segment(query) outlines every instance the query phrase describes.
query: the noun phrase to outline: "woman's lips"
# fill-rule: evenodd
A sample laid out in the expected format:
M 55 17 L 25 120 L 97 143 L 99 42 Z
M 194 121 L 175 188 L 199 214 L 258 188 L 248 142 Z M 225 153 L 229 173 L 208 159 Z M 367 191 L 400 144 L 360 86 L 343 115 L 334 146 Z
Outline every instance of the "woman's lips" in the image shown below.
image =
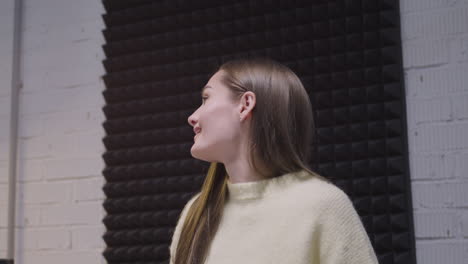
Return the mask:
M 199 131 L 194 137 L 194 140 L 200 133 Z

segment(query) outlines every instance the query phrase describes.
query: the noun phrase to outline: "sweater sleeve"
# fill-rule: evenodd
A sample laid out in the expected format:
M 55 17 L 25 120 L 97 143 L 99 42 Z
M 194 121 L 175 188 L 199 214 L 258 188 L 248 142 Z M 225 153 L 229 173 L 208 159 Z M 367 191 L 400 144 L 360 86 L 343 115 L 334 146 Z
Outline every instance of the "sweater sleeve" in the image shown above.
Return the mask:
M 171 244 L 169 248 L 170 252 L 170 260 L 169 264 L 173 264 L 174 263 L 174 259 L 175 253 L 178 243 L 181 232 L 182 227 L 186 217 L 189 209 L 195 200 L 200 194 L 201 193 L 198 193 L 192 197 L 186 204 L 183 209 L 180 215 L 173 234 Z
M 378 264 L 377 258 L 367 233 L 359 216 L 347 194 L 337 187 L 336 190 L 326 201 L 325 208 L 320 218 L 319 240 L 320 264 Z

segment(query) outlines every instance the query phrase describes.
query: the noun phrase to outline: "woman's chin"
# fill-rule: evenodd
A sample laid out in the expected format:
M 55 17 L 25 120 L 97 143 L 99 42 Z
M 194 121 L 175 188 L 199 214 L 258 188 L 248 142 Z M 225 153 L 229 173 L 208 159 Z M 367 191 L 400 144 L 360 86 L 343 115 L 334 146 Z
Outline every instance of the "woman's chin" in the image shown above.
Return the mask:
M 208 162 L 212 162 L 213 160 L 213 158 L 208 155 L 207 156 L 207 152 L 197 148 L 194 143 L 194 146 L 192 146 L 191 151 L 190 151 L 193 158 L 204 161 Z
M 205 160 L 204 153 L 203 153 L 204 151 L 197 148 L 197 147 L 195 142 L 190 151 L 193 158 L 201 160 Z

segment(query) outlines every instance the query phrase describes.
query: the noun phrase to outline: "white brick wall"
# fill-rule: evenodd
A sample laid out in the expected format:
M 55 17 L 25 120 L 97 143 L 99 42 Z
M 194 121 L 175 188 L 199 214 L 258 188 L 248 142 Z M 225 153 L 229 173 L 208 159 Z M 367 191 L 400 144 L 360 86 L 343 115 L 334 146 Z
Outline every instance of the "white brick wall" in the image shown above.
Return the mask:
M 404 71 L 405 73 L 410 163 L 415 227 L 417 264 L 435 264 L 444 263 L 463 264 L 468 263 L 468 54 L 468 0 L 400 0 L 401 12 Z
M 6 254 L 7 232 L 6 228 L 7 224 L 7 218 L 8 182 L 8 163 L 10 122 L 9 118 L 10 112 L 11 93 L 13 40 L 14 10 L 14 0 L 2 0 L 0 3 L 0 259 L 5 258 Z
M 104 27 L 101 15 L 105 13 L 100 0 L 24 0 L 21 57 L 21 77 L 24 85 L 20 91 L 18 165 L 16 250 L 15 263 L 105 263 L 101 254 L 104 247 L 102 236 L 105 229 L 101 222 L 104 215 L 102 186 L 104 181 L 101 172 L 104 166 L 101 156 L 104 150 L 102 142 L 104 117 L 101 108 L 104 104 L 102 93 L 104 85 L 100 77 L 105 73 L 102 64 L 104 56 L 101 46 L 104 42 L 101 31 Z M 8 123 L 10 98 L 3 89 L 0 93 L 0 119 L 2 130 L 0 134 L 0 146 L 9 139 L 3 128 Z M 6 246 L 6 199 L 0 198 L 0 258 L 4 257 Z M 0 66 L 11 70 L 11 60 L 3 48 L 4 33 L 2 25 L 2 48 L 0 52 Z M 0 155 L 0 172 L 6 176 L 8 153 Z M 7 180 L 0 179 L 0 195 L 6 193 Z M 7 6 L 5 1 L 0 2 L 0 15 Z M 0 78 L 2 89 L 5 78 Z M 12 41 L 12 32 L 8 39 Z

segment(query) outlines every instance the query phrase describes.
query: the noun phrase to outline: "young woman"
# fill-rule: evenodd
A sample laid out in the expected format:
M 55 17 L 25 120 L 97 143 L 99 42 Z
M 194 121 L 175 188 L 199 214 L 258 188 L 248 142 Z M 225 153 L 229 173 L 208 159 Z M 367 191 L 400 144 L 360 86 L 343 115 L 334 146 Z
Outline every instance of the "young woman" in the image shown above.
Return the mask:
M 311 105 L 307 93 L 300 80 L 289 68 L 273 60 L 256 58 L 229 61 L 221 65 L 202 90 L 202 105 L 187 119 L 195 131 L 194 143 L 190 151 L 194 158 L 212 162 L 201 190 L 185 205 L 175 229 L 170 248 L 170 264 L 243 264 L 247 263 L 262 264 L 280 263 L 311 264 L 354 264 L 378 263 L 375 253 L 361 221 L 349 197 L 331 182 L 310 170 L 308 166 L 313 122 Z

